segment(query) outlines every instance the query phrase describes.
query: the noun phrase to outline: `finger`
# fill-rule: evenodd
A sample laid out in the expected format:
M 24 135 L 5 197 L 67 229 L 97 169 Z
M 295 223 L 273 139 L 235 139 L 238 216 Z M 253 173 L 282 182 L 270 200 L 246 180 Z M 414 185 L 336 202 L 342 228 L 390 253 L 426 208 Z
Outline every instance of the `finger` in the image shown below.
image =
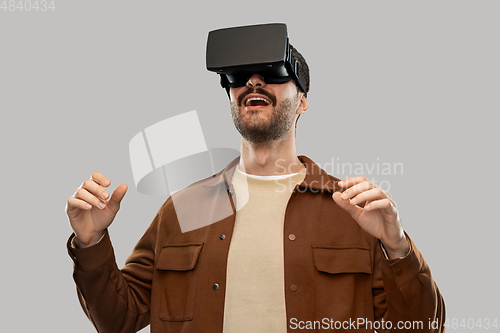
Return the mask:
M 88 210 L 92 209 L 92 205 L 91 205 L 83 200 L 74 197 L 70 197 L 67 202 L 67 212 L 74 211 L 72 210 L 79 209 Z
M 334 201 L 336 202 L 339 207 L 347 211 L 352 216 L 361 212 L 362 212 L 363 209 L 357 206 L 349 204 L 349 200 L 343 199 L 342 200 L 340 192 L 334 192 L 332 196 Z
M 350 187 L 342 193 L 342 198 L 345 199 L 350 199 L 359 194 L 360 193 L 364 192 L 376 187 L 374 184 L 367 180 Z
M 96 181 L 92 179 L 87 179 L 82 185 L 82 187 L 91 193 L 95 196 L 103 200 L 105 200 L 109 197 L 109 193 L 100 186 Z
M 350 204 L 358 204 L 358 205 L 364 202 L 367 204 L 371 201 L 382 199 L 388 199 L 392 201 L 385 191 L 378 187 L 375 187 L 368 190 L 360 193 L 350 199 Z
M 364 210 L 369 211 L 371 211 L 379 209 L 384 210 L 387 214 L 392 215 L 397 215 L 397 211 L 390 200 L 386 198 L 386 199 L 377 200 L 369 203 L 368 205 L 365 205 Z
M 100 209 L 104 209 L 106 207 L 106 203 L 100 200 L 94 195 L 90 193 L 90 192 L 83 188 L 81 188 L 75 193 L 75 198 L 80 199 Z
M 344 179 L 338 182 L 337 184 L 343 188 L 348 188 L 365 181 L 367 181 L 367 179 L 363 176 L 354 176 L 356 177 L 352 177 Z
M 94 172 L 91 177 L 91 179 L 101 186 L 106 187 L 108 187 L 111 183 L 109 179 L 99 172 Z
M 108 200 L 108 205 L 111 210 L 116 213 L 119 209 L 120 208 L 120 204 L 128 189 L 128 186 L 125 184 L 121 184 L 114 190 L 112 195 L 109 201 Z

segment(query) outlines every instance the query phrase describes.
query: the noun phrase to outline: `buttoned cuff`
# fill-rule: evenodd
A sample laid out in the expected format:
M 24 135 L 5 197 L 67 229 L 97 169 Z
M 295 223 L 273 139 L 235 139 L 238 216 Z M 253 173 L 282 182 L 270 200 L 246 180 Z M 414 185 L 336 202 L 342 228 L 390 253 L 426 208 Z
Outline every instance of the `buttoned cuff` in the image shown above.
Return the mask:
M 420 272 L 421 267 L 423 259 L 420 253 L 411 239 L 405 231 L 406 238 L 410 245 L 409 252 L 403 257 L 391 259 L 388 258 L 385 252 L 382 261 L 382 269 L 386 276 L 391 276 L 396 282 L 400 287 L 417 277 Z
M 74 232 L 69 238 L 67 244 L 68 255 L 71 257 L 75 265 L 75 270 L 86 271 L 92 271 L 98 269 L 110 261 L 114 264 L 115 258 L 113 249 L 109 235 L 110 234 L 106 231 L 102 238 L 95 245 L 85 248 L 75 248 L 71 246 L 75 236 Z

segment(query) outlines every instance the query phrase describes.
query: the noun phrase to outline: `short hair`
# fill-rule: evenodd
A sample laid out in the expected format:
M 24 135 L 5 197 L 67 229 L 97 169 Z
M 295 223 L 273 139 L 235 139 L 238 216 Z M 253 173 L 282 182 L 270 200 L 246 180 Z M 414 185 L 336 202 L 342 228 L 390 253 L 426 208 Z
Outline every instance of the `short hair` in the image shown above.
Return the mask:
M 299 70 L 300 74 L 304 80 L 305 86 L 305 90 L 306 96 L 309 91 L 310 85 L 310 79 L 309 68 L 307 63 L 305 59 L 299 51 L 290 44 L 289 45 L 289 46 L 292 52 L 292 55 L 293 59 L 299 63 Z M 299 87 L 298 83 L 296 87 Z
M 299 63 L 299 70 L 300 74 L 304 80 L 306 92 L 305 90 L 306 97 L 308 93 L 310 88 L 310 79 L 309 68 L 307 63 L 305 59 L 299 51 L 290 44 L 289 45 L 289 46 L 292 52 L 292 55 L 293 59 Z M 299 85 L 300 84 L 296 83 L 297 89 L 298 92 L 302 90 Z M 295 124 L 295 128 L 297 125 L 298 119 L 299 119 L 301 115 L 299 114 L 297 118 Z

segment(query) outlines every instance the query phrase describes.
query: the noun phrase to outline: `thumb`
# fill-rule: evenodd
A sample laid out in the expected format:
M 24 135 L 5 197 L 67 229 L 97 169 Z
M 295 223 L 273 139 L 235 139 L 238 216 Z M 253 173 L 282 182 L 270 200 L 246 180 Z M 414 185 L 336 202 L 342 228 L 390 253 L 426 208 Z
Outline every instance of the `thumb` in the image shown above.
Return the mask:
M 121 184 L 114 190 L 112 195 L 108 203 L 108 207 L 116 214 L 120 207 L 120 204 L 128 189 L 128 186 L 125 184 Z
M 362 208 L 355 206 L 357 205 L 351 205 L 349 199 L 343 199 L 341 198 L 341 194 L 339 191 L 335 191 L 332 196 L 333 199 L 337 204 L 339 206 L 346 211 L 352 216 L 353 216 Z

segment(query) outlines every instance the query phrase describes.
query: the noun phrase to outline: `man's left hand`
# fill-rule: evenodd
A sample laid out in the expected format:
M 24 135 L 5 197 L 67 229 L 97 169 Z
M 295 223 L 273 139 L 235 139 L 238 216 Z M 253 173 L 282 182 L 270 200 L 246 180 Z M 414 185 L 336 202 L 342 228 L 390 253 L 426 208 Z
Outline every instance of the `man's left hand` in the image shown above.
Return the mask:
M 339 182 L 338 185 L 345 190 L 341 194 L 338 190 L 332 195 L 333 199 L 338 205 L 349 213 L 359 225 L 362 229 L 372 236 L 378 238 L 383 244 L 390 258 L 404 257 L 409 252 L 409 243 L 406 239 L 396 206 L 396 205 L 389 192 L 383 190 L 362 176 L 347 178 Z

